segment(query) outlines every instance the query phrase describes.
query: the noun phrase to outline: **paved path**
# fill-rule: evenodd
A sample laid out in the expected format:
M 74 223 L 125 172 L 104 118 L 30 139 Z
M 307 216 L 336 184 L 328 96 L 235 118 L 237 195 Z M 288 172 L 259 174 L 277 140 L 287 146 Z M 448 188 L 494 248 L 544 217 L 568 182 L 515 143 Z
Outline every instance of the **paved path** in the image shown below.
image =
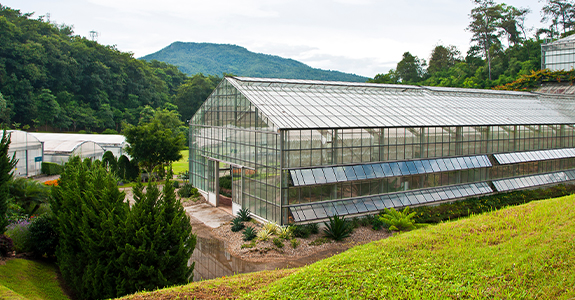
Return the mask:
M 206 203 L 202 203 L 200 204 L 194 205 L 184 208 L 186 212 L 199 221 L 203 223 L 207 226 L 211 228 L 217 228 L 222 224 L 231 222 L 233 216 L 218 208 L 212 206 Z

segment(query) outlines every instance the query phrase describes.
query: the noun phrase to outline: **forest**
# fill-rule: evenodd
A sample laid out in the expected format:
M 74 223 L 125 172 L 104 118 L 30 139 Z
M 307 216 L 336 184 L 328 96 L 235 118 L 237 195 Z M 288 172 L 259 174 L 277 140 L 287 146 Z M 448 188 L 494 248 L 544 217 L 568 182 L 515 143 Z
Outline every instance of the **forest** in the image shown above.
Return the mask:
M 17 10 L 0 5 L 0 123 L 15 129 L 33 129 L 47 131 L 60 131 L 113 132 L 120 132 L 122 123 L 137 124 L 141 113 L 147 107 L 153 109 L 164 108 L 178 111 L 183 122 L 189 119 L 222 78 L 199 74 L 188 76 L 178 70 L 176 66 L 156 61 L 148 62 L 135 59 L 132 54 L 119 51 L 113 46 L 105 46 L 86 38 L 74 34 L 70 26 L 55 24 L 43 21 L 42 16 L 34 19 L 31 14 L 24 14 Z
M 121 52 L 113 46 L 106 46 L 74 33 L 71 26 L 47 22 L 42 16 L 35 17 L 31 14 L 0 5 L 0 123 L 13 129 L 36 130 L 55 132 L 81 132 L 114 133 L 122 131 L 122 124 L 137 125 L 141 117 L 160 109 L 175 111 L 183 123 L 190 118 L 222 79 L 219 75 L 184 74 L 177 66 L 155 60 L 148 61 L 135 59 L 132 53 Z M 575 22 L 575 0 L 546 0 L 539 29 L 525 28 L 525 20 L 530 8 L 518 8 L 489 0 L 472 0 L 475 5 L 469 15 L 470 22 L 466 30 L 472 34 L 470 50 L 464 55 L 454 46 L 437 44 L 427 60 L 405 52 L 395 68 L 386 73 L 377 74 L 367 82 L 489 89 L 493 88 L 527 90 L 535 88 L 540 81 L 554 79 L 573 80 L 575 74 L 571 69 L 559 74 L 541 70 L 541 44 L 573 33 Z

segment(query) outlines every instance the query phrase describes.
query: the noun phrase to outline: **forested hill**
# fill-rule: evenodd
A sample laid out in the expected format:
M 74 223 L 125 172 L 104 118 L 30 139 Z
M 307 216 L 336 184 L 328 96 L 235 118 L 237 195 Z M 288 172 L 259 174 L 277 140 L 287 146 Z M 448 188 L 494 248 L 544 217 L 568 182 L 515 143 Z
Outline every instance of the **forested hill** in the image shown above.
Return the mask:
M 207 75 L 216 75 L 220 76 L 224 73 L 240 76 L 255 77 L 301 79 L 365 82 L 368 78 L 352 74 L 329 70 L 316 69 L 297 61 L 276 56 L 251 52 L 240 46 L 225 44 L 176 42 L 155 53 L 140 58 L 148 61 L 157 60 L 178 66 L 181 71 L 190 75 L 200 73 Z

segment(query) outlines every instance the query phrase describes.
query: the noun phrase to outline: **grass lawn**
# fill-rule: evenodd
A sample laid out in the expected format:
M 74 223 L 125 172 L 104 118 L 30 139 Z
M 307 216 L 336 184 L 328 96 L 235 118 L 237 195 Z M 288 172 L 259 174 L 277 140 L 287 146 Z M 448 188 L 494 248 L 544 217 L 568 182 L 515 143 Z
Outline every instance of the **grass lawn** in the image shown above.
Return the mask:
M 298 272 L 253 293 L 246 295 L 245 299 L 456 299 L 464 298 L 483 299 L 573 299 L 575 292 L 575 203 L 574 195 L 560 198 L 538 201 L 460 220 L 441 224 L 410 232 L 399 234 L 390 238 L 353 248 L 341 254 L 303 268 Z
M 573 299 L 575 295 L 575 233 L 575 195 L 553 199 L 537 201 L 459 220 L 440 224 L 409 232 L 397 234 L 390 238 L 355 247 L 343 253 L 299 269 L 270 271 L 246 274 L 206 281 L 130 296 L 125 299 L 184 299 L 188 297 L 200 299 L 468 299 Z
M 182 159 L 172 164 L 173 172 L 176 176 L 180 173 L 188 171 L 189 167 L 188 158 L 189 160 L 189 150 L 184 150 L 180 151 L 181 155 L 182 155 Z
M 22 259 L 12 259 L 7 261 L 5 265 L 0 265 L 0 299 L 69 299 L 63 292 L 57 280 L 57 267 L 53 264 Z

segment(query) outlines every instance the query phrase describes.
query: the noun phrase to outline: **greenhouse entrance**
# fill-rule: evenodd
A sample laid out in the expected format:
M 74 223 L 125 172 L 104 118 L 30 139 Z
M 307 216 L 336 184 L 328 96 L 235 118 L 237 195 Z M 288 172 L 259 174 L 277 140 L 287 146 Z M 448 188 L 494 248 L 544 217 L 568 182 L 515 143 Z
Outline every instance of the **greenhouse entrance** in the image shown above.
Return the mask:
M 214 159 L 208 159 L 208 187 L 207 191 L 208 195 L 208 202 L 214 206 L 219 207 L 235 216 L 235 212 L 241 208 L 242 202 L 242 194 L 244 167 L 234 164 Z

